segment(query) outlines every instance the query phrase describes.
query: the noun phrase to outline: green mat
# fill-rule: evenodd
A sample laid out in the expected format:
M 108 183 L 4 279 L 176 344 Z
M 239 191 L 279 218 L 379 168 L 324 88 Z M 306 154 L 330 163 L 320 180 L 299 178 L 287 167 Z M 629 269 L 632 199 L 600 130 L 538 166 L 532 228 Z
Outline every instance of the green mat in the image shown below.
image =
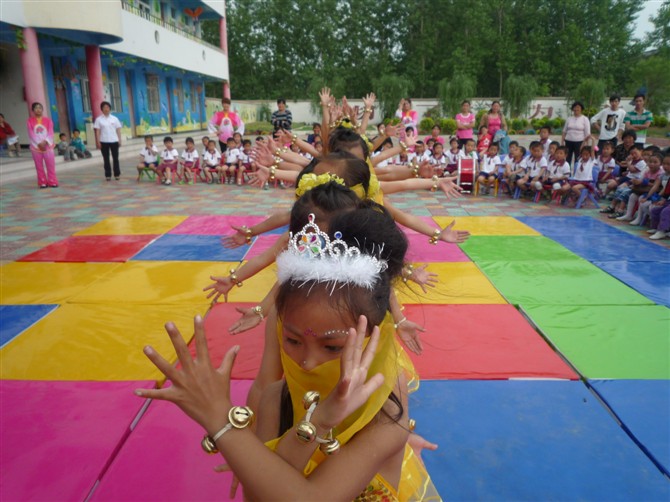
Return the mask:
M 475 262 L 482 261 L 545 261 L 568 260 L 581 260 L 583 259 L 556 242 L 544 236 L 471 236 L 468 240 L 460 245 L 461 249 Z
M 653 302 L 595 266 L 583 260 L 567 260 L 569 261 L 519 262 L 482 261 L 476 263 L 508 302 L 517 305 L 653 305 Z
M 577 369 L 584 376 L 590 379 L 670 379 L 670 309 L 663 306 L 564 306 L 536 305 L 522 307 L 523 312 L 537 325 L 540 330 Z

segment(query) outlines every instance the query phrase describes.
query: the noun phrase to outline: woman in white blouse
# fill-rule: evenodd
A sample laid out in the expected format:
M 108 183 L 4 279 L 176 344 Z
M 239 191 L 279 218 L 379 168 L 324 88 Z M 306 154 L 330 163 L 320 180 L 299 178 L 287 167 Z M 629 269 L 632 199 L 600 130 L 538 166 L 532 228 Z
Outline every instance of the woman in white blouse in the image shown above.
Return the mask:
M 120 180 L 119 149 L 121 145 L 121 124 L 117 117 L 111 115 L 111 104 L 104 100 L 101 104 L 101 110 L 103 114 L 97 117 L 94 123 L 95 136 L 97 148 L 101 150 L 104 163 L 105 176 L 107 181 L 111 181 L 112 171 L 109 156 L 111 151 L 113 166 L 113 173 L 116 180 Z
M 575 160 L 579 157 L 580 150 L 583 143 L 590 139 L 593 141 L 591 134 L 591 127 L 589 119 L 583 113 L 584 107 L 581 102 L 575 101 L 572 106 L 573 115 L 567 119 L 563 129 L 562 138 L 562 144 L 566 146 L 568 150 L 567 161 L 571 166 L 573 161 L 573 155 Z

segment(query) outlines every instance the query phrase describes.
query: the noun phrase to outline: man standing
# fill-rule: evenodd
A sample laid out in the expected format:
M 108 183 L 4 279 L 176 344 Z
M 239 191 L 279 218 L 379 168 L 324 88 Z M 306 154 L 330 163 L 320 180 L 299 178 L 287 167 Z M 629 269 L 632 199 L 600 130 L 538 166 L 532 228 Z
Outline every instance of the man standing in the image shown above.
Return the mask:
M 637 139 L 635 144 L 640 148 L 644 148 L 646 140 L 647 129 L 650 127 L 653 119 L 652 113 L 644 109 L 645 100 L 645 96 L 641 94 L 637 94 L 634 98 L 635 107 L 633 111 L 628 112 L 625 117 L 625 127 L 632 129 L 636 132 Z
M 277 132 L 280 128 L 289 131 L 290 131 L 292 127 L 292 115 L 291 111 L 286 108 L 286 102 L 284 98 L 278 98 L 277 101 L 277 110 L 272 113 L 271 120 L 274 129 L 273 134 Z
M 615 148 L 619 140 L 621 140 L 621 136 L 624 129 L 624 120 L 626 116 L 625 110 L 619 108 L 620 100 L 620 96 L 616 95 L 611 95 L 609 101 L 609 107 L 605 108 L 591 118 L 591 123 L 599 131 L 598 150 L 601 151 L 605 142 L 611 142 Z

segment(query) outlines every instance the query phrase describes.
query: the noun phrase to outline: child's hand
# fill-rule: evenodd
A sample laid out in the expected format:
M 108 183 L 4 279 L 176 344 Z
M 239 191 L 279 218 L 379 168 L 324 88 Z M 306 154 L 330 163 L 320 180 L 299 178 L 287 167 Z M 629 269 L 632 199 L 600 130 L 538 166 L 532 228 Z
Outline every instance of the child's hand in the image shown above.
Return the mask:
M 436 287 L 438 274 L 426 271 L 427 264 L 424 264 L 413 269 L 411 274 L 408 279 L 413 281 L 421 287 L 424 293 L 428 292 L 426 288 L 429 287 Z
M 453 230 L 455 223 L 454 219 L 448 226 L 443 229 L 440 235 L 439 240 L 446 242 L 455 243 L 460 243 L 465 242 L 469 238 L 470 234 L 468 231 L 461 231 Z
M 389 137 L 397 137 L 398 134 L 398 130 L 400 126 L 396 125 L 392 125 L 390 124 L 386 126 L 385 130 L 385 134 Z
M 433 168 L 429 160 L 423 160 L 419 166 L 419 172 L 418 170 L 419 177 L 424 178 L 431 178 L 433 174 Z
M 225 236 L 221 239 L 223 246 L 229 249 L 233 249 L 241 246 L 246 244 L 246 227 L 240 226 L 230 225 L 235 231 L 235 233 L 230 235 Z
M 409 350 L 418 355 L 421 355 L 423 348 L 420 338 L 420 332 L 425 332 L 425 328 L 412 321 L 406 319 L 405 321 L 401 323 L 396 332 L 403 343 Z
M 323 87 L 319 93 L 320 100 L 321 106 L 328 107 L 331 101 L 331 92 L 330 88 L 326 87 Z
M 224 296 L 224 300 L 227 304 L 227 295 L 234 285 L 230 277 L 222 277 L 210 276 L 210 279 L 214 281 L 213 283 L 203 289 L 204 292 L 211 290 L 207 296 L 207 299 L 211 299 L 212 304 L 217 303 L 220 296 L 222 295 Z
M 269 168 L 259 164 L 256 165 L 257 169 L 255 173 L 250 173 L 249 177 L 250 179 L 250 185 L 255 187 L 262 188 L 269 179 Z
M 456 198 L 461 196 L 462 188 L 454 183 L 450 178 L 441 178 L 439 181 L 440 188 L 445 194 L 448 199 L 452 198 L 452 197 Z
M 370 109 L 373 107 L 376 100 L 376 95 L 373 93 L 369 93 L 362 99 L 364 104 L 365 109 Z
M 292 135 L 285 130 L 283 129 L 279 129 L 276 133 L 277 139 L 281 145 L 292 143 Z
M 411 133 L 407 133 L 404 141 L 406 146 L 410 148 L 416 145 L 416 141 L 417 139 L 413 132 L 409 132 Z
M 425 439 L 425 438 L 413 432 L 409 436 L 408 443 L 423 465 L 423 461 L 421 457 L 421 454 L 424 449 L 433 451 L 438 449 L 438 445 L 430 442 Z
M 251 308 L 236 307 L 237 311 L 242 314 L 242 317 L 232 324 L 228 330 L 231 335 L 236 335 L 253 328 L 260 324 L 262 322 L 262 318 Z

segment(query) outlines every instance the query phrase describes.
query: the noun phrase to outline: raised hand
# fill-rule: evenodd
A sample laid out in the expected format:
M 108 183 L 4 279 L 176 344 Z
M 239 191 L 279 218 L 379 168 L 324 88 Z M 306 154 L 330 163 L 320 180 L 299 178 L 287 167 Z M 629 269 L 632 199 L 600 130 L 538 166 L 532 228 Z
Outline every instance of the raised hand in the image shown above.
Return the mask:
M 221 241 L 223 246 L 229 249 L 233 249 L 241 246 L 246 244 L 246 237 L 245 226 L 240 226 L 230 225 L 235 231 L 235 233 L 222 237 Z
M 226 424 L 228 413 L 232 405 L 230 397 L 230 374 L 239 346 L 232 347 L 226 354 L 219 368 L 214 370 L 211 362 L 206 339 L 203 319 L 199 315 L 194 318 L 196 357 L 192 358 L 186 344 L 179 331 L 173 323 L 167 323 L 165 326 L 175 350 L 180 364 L 176 367 L 165 359 L 150 346 L 144 347 L 144 353 L 151 361 L 172 383 L 170 387 L 159 389 L 138 389 L 134 392 L 140 397 L 173 402 L 191 418 L 204 428 L 211 437 Z
M 401 323 L 396 330 L 399 337 L 405 346 L 411 351 L 418 355 L 422 354 L 423 348 L 420 338 L 420 332 L 425 332 L 425 328 L 412 321 L 406 319 L 405 321 Z
M 283 129 L 281 129 L 276 132 L 277 139 L 281 145 L 285 145 L 291 143 L 292 141 L 292 134 Z
M 366 109 L 370 109 L 373 107 L 376 100 L 376 95 L 373 93 L 369 93 L 363 98 L 362 98 L 364 105 Z
M 265 165 L 272 165 L 274 161 L 274 157 L 266 147 L 265 145 L 258 147 L 254 147 L 252 151 L 252 156 L 256 162 Z
M 230 277 L 224 277 L 210 276 L 210 279 L 215 282 L 204 288 L 203 287 L 203 291 L 209 291 L 209 294 L 207 295 L 207 299 L 211 299 L 211 303 L 217 303 L 220 296 L 223 295 L 224 297 L 224 301 L 227 302 L 227 295 L 234 285 Z
M 407 147 L 410 148 L 416 145 L 417 138 L 412 131 L 411 133 L 407 133 L 404 142 Z
M 262 321 L 261 317 L 251 308 L 236 307 L 237 311 L 242 314 L 242 317 L 232 324 L 228 330 L 231 335 L 236 335 L 253 328 L 260 324 Z
M 260 164 L 256 164 L 257 169 L 255 173 L 249 173 L 250 185 L 255 187 L 262 188 L 269 179 L 269 168 Z
M 379 341 L 379 327 L 374 327 L 367 346 L 363 349 L 364 341 L 366 337 L 367 320 L 365 316 L 360 316 L 356 328 L 350 329 L 343 349 L 340 364 L 340 379 L 335 388 L 317 408 L 314 414 L 314 423 L 326 429 L 331 429 L 339 425 L 342 421 L 366 402 L 372 393 L 383 384 L 384 378 L 381 373 L 377 373 L 368 380 L 367 375 Z
M 385 128 L 385 134 L 390 137 L 397 137 L 398 135 L 398 131 L 401 126 L 399 125 L 395 125 L 387 124 Z
M 448 199 L 453 197 L 456 198 L 461 196 L 462 188 L 454 183 L 450 179 L 446 178 L 441 178 L 439 181 L 439 185 L 442 191 L 444 192 Z
M 443 229 L 440 235 L 439 240 L 446 242 L 455 243 L 460 243 L 465 242 L 469 238 L 470 234 L 468 231 L 463 231 L 453 230 L 455 223 L 454 219 L 448 226 Z
M 436 286 L 438 281 L 438 274 L 432 272 L 426 271 L 427 264 L 423 264 L 423 265 L 413 268 L 412 273 L 408 279 L 413 281 L 421 287 L 424 293 L 428 292 L 426 288 L 431 286 L 431 288 Z M 403 325 L 407 323 L 407 320 Z
M 320 100 L 321 106 L 326 107 L 328 107 L 331 103 L 331 99 L 332 97 L 330 88 L 326 87 L 323 87 L 319 93 Z

